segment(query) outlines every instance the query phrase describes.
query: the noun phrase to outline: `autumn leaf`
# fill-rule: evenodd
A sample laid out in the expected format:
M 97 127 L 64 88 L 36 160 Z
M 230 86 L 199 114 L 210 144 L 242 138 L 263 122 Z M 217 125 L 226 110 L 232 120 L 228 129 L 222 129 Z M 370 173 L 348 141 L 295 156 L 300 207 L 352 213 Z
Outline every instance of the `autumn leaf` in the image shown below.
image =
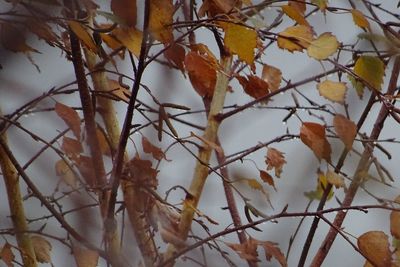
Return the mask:
M 174 64 L 174 66 L 181 70 L 183 73 L 185 70 L 184 64 L 185 56 L 185 51 L 184 47 L 176 43 L 174 43 L 170 45 L 169 46 L 164 52 L 164 55 L 165 57 L 169 62 Z
M 119 27 L 114 30 L 113 29 L 112 36 L 114 37 L 124 46 L 132 53 L 137 57 L 139 58 L 140 55 L 141 45 L 143 37 L 143 33 L 140 31 L 132 27 L 127 28 L 123 28 Z
M 36 34 L 39 38 L 45 40 L 49 45 L 53 46 L 57 43 L 58 43 L 59 36 L 53 32 L 53 31 L 50 26 L 43 21 L 42 21 L 38 19 L 35 19 L 31 18 L 33 19 L 28 19 L 25 24 L 29 29 L 32 33 Z
M 131 93 L 129 90 L 124 87 L 122 87 L 118 81 L 112 79 L 108 79 L 108 88 L 110 92 L 114 97 L 115 95 L 115 100 L 121 100 L 127 103 L 130 99 Z
M 261 261 L 258 259 L 258 255 L 257 248 L 258 244 L 257 240 L 250 238 L 245 242 L 240 244 L 224 243 L 236 252 L 239 256 L 241 258 L 248 261 L 256 262 Z
M 331 147 L 329 143 L 326 138 L 325 126 L 321 125 L 317 123 L 309 122 L 304 122 L 300 130 L 300 138 L 304 144 L 308 146 L 314 153 L 319 160 L 324 159 L 329 162 L 331 157 Z
M 348 78 L 350 82 L 356 91 L 356 92 L 360 99 L 362 99 L 364 91 L 364 84 L 360 81 L 356 80 L 353 76 L 349 75 L 348 74 Z
M 41 263 L 51 263 L 51 257 L 50 252 L 51 254 L 52 247 L 49 241 L 40 236 L 31 236 L 31 239 L 34 250 L 36 256 L 36 260 Z
M 73 249 L 72 249 L 75 260 L 76 261 L 77 267 L 96 267 L 98 264 L 99 253 L 96 251 L 88 249 L 80 248 L 76 246 L 73 246 Z
M 172 0 L 150 0 L 150 10 L 149 29 L 153 37 L 157 40 L 165 44 L 172 42 L 174 37 L 172 32 L 173 28 L 172 28 L 174 8 Z
M 3 262 L 8 266 L 6 267 L 13 267 L 13 261 L 15 258 L 15 257 L 11 249 L 11 245 L 7 242 L 1 249 L 0 253 L 0 257 Z
M 337 50 L 339 46 L 339 42 L 337 40 L 335 36 L 330 33 L 323 33 L 316 39 L 311 42 L 307 49 L 307 52 L 309 56 L 315 59 L 319 60 L 323 60 L 334 54 Z
M 358 75 L 361 79 L 372 87 L 376 90 L 381 91 L 381 86 L 383 82 L 385 67 L 384 63 L 378 57 L 372 56 L 362 56 L 357 59 L 354 68 L 354 73 Z
M 254 50 L 257 45 L 257 32 L 254 30 L 245 26 L 233 23 L 224 23 L 223 26 L 225 32 L 224 43 L 228 50 L 232 53 L 236 54 L 239 58 L 247 63 L 247 64 L 252 65 L 254 62 Z
M 76 156 L 82 152 L 83 152 L 83 148 L 81 142 L 75 139 L 64 136 L 63 139 L 62 145 L 61 147 L 64 152 L 69 156 Z
M 206 138 L 203 137 L 195 134 L 194 132 L 190 132 L 190 136 L 194 137 L 200 140 L 208 147 L 214 150 L 218 153 L 223 153 L 223 149 L 218 145 L 216 143 L 206 139 Z
M 302 14 L 298 7 L 289 4 L 281 7 L 283 12 L 289 17 L 301 25 L 310 26 L 306 19 L 304 17 L 304 11 Z
M 79 160 L 76 161 L 78 169 L 81 175 L 84 179 L 87 184 L 88 187 L 92 188 L 96 186 L 96 177 L 94 171 L 93 162 L 91 157 L 80 155 Z
M 333 102 L 335 102 L 343 104 L 344 102 L 347 89 L 346 83 L 342 82 L 338 82 L 327 80 L 324 81 L 319 83 L 318 82 L 317 87 L 320 95 Z
M 247 184 L 250 188 L 254 190 L 259 191 L 265 196 L 268 198 L 268 194 L 267 193 L 264 189 L 262 185 L 257 179 L 251 178 L 242 178 Z
M 153 188 L 157 187 L 158 183 L 157 179 L 156 178 L 158 171 L 152 168 L 152 162 L 148 160 L 145 160 L 141 159 L 136 155 L 131 161 L 130 159 L 128 166 L 130 170 L 130 172 L 133 176 L 133 180 L 138 183 L 141 184 L 149 186 Z
M 195 52 L 189 52 L 185 58 L 185 65 L 191 82 L 194 88 L 199 95 L 203 97 L 212 97 L 215 88 L 217 72 L 216 71 L 215 65 L 212 64 L 212 62 L 207 55 L 200 55 Z
M 289 6 L 292 7 L 297 10 L 300 14 L 304 15 L 304 14 L 306 10 L 306 4 L 305 0 L 297 0 L 295 1 L 289 0 L 288 3 Z
M 264 81 L 267 82 L 269 90 L 273 92 L 279 89 L 282 78 L 282 74 L 281 70 L 277 68 L 267 64 L 265 64 L 263 65 L 262 76 L 261 76 Z
M 370 231 L 363 234 L 358 238 L 357 243 L 358 247 L 364 256 L 375 266 L 379 267 L 383 267 L 390 266 L 391 260 L 391 254 L 389 246 L 388 236 L 384 232 L 380 231 Z
M 115 50 L 123 46 L 121 42 L 116 39 L 112 34 L 100 33 L 100 36 L 102 40 L 107 46 L 114 50 Z
M 346 118 L 345 116 L 338 114 L 339 115 L 335 115 L 333 122 L 334 127 L 337 134 L 342 141 L 345 145 L 347 150 L 351 150 L 352 148 L 353 142 L 356 136 L 357 132 L 357 128 L 356 124 L 352 121 Z
M 322 12 L 326 12 L 325 11 L 328 6 L 328 0 L 311 0 L 311 3 L 315 4 Z
M 59 117 L 63 120 L 72 131 L 75 136 L 76 136 L 79 141 L 80 139 L 81 132 L 80 125 L 80 118 L 78 114 L 75 110 L 70 107 L 58 102 L 56 102 L 55 109 L 55 111 Z
M 136 0 L 112 0 L 111 3 L 111 8 L 112 12 L 124 22 L 127 26 L 134 27 L 136 24 L 137 15 L 137 11 Z
M 98 51 L 98 48 L 91 35 L 92 34 L 89 34 L 85 27 L 79 22 L 75 21 L 68 21 L 68 24 L 73 33 L 74 33 L 79 40 L 81 40 L 84 45 L 90 50 L 95 53 L 99 52 Z
M 158 160 L 166 159 L 164 152 L 158 147 L 153 145 L 147 138 L 143 136 L 142 139 L 143 152 L 152 154 L 153 157 Z
M 295 26 L 289 27 L 283 31 L 279 33 L 277 39 L 278 47 L 282 49 L 286 49 L 291 52 L 296 51 L 303 51 L 304 48 L 308 48 L 313 39 L 313 35 L 312 30 L 310 27 L 303 25 L 299 25 Z
M 289 266 L 287 264 L 286 258 L 276 243 L 268 241 L 258 241 L 258 244 L 262 246 L 264 250 L 267 261 L 271 261 L 272 258 L 274 258 L 280 263 L 281 267 L 285 267 Z
M 342 176 L 331 170 L 328 170 L 326 173 L 327 182 L 330 184 L 331 184 L 337 188 L 341 188 L 345 187 L 345 185 L 344 178 Z
M 217 15 L 224 14 L 230 14 L 230 18 L 236 15 L 235 10 L 240 9 L 242 1 L 232 0 L 204 0 L 202 5 L 199 10 L 199 17 L 203 17 L 207 12 L 209 17 L 213 17 Z
M 361 28 L 370 30 L 370 26 L 368 21 L 365 17 L 363 13 L 358 10 L 354 9 L 352 9 L 351 12 L 353 20 L 356 25 Z
M 55 167 L 56 175 L 60 177 L 64 183 L 70 186 L 71 188 L 76 189 L 78 184 L 78 180 L 74 173 L 70 168 L 68 164 L 62 159 L 61 159 L 56 162 Z
M 266 158 L 267 170 L 273 170 L 271 169 L 275 168 L 275 175 L 279 178 L 282 172 L 283 165 L 286 164 L 286 161 L 284 157 L 284 153 L 283 153 L 278 150 L 274 148 L 268 148 L 267 154 Z
M 34 52 L 39 53 L 39 51 L 33 48 L 26 43 L 24 33 L 18 28 L 8 23 L 1 23 L 0 26 L 0 40 L 3 47 L 8 50 L 17 53 L 17 52 L 21 52 L 29 54 L 30 52 Z
M 272 177 L 268 172 L 262 170 L 258 171 L 260 172 L 260 178 L 266 183 L 272 186 L 276 192 L 276 188 Z
M 400 239 L 400 211 L 392 211 L 390 215 L 390 228 L 391 234 L 394 238 L 399 239 Z M 400 204 L 400 196 L 398 196 L 394 201 L 395 203 Z
M 96 133 L 100 148 L 102 154 L 107 156 L 111 156 L 111 150 L 110 145 L 105 134 L 105 133 L 106 132 L 98 127 L 96 129 Z
M 252 97 L 256 99 L 264 96 L 268 94 L 269 92 L 269 87 L 267 82 L 260 78 L 254 75 L 247 75 L 247 78 L 240 76 L 236 76 L 236 78 L 242 86 L 245 92 Z

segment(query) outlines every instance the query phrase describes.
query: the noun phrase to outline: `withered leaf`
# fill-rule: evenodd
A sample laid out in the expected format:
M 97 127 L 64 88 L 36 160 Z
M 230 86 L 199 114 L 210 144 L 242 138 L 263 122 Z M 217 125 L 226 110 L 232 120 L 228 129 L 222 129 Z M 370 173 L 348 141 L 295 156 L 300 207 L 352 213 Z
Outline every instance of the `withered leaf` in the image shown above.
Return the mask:
M 75 246 L 73 248 L 73 253 L 77 266 L 78 267 L 96 267 L 98 264 L 99 253 L 96 251 L 82 248 Z
M 81 132 L 80 125 L 80 118 L 78 114 L 75 110 L 70 107 L 56 101 L 55 110 L 57 114 L 67 125 L 72 131 L 77 138 L 79 141 L 80 139 Z
M 25 39 L 24 32 L 22 31 L 18 28 L 8 23 L 1 23 L 0 26 L 0 40 L 3 47 L 8 50 L 14 52 L 22 52 L 24 53 L 35 52 L 39 53 L 39 51 L 33 48 L 26 43 Z
M 258 243 L 255 239 L 249 238 L 246 242 L 241 244 L 225 243 L 228 246 L 236 252 L 240 257 L 241 258 L 249 261 L 256 262 L 260 261 L 258 258 L 258 254 L 257 249 Z
M 15 258 L 15 257 L 11 249 L 11 245 L 7 242 L 1 249 L 0 256 L 1 260 L 8 266 L 6 267 L 13 267 L 13 261 Z
M 124 22 L 127 26 L 134 27 L 136 24 L 137 15 L 137 11 L 136 0 L 112 0 L 111 3 L 111 8 L 112 12 Z
M 276 188 L 272 177 L 268 172 L 262 170 L 258 171 L 260 172 L 260 177 L 263 181 L 272 186 L 275 190 L 276 192 Z
M 153 157 L 158 160 L 166 159 L 164 152 L 158 147 L 152 144 L 147 138 L 143 136 L 142 139 L 143 152 L 152 154 Z
M 240 76 L 236 76 L 236 78 L 242 86 L 245 92 L 252 97 L 256 99 L 264 96 L 268 94 L 269 92 L 269 87 L 267 82 L 260 78 L 254 75 L 248 75 L 247 78 Z
M 172 0 L 150 0 L 150 12 L 149 25 L 149 29 L 153 37 L 157 40 L 165 44 L 172 42 L 174 37 L 172 32 L 173 28 L 172 28 L 174 9 L 173 5 Z
M 326 140 L 325 126 L 321 125 L 317 123 L 309 122 L 304 122 L 300 130 L 300 138 L 304 144 L 308 146 L 314 153 L 319 160 L 324 159 L 330 163 L 331 157 L 331 147 L 327 139 Z
M 283 153 L 278 150 L 274 148 L 268 148 L 267 154 L 266 158 L 267 170 L 273 170 L 271 169 L 275 168 L 275 174 L 278 178 L 281 175 L 283 166 L 286 162 L 285 158 L 284 157 L 284 153 Z
M 265 252 L 266 258 L 269 261 L 271 261 L 272 257 L 276 259 L 280 264 L 282 267 L 286 267 L 288 266 L 287 263 L 286 258 L 277 245 L 278 244 L 268 241 L 258 241 L 259 244 L 263 247 Z
M 40 236 L 32 236 L 31 239 L 37 261 L 41 263 L 51 263 L 51 257 L 50 252 L 51 254 L 52 247 L 49 241 L 48 241 L 44 238 Z
M 380 231 L 370 231 L 363 234 L 358 238 L 357 243 L 358 247 L 363 254 L 374 266 L 381 267 L 391 266 L 391 253 L 389 245 L 388 236 L 384 232 Z
M 78 180 L 74 173 L 70 168 L 68 164 L 62 159 L 61 159 L 57 161 L 55 165 L 56 175 L 60 177 L 64 183 L 70 186 L 74 189 L 76 189 L 77 188 Z
M 179 69 L 180 69 L 183 73 L 185 69 L 184 66 L 185 55 L 185 51 L 184 47 L 176 43 L 172 43 L 164 52 L 164 55 L 167 60 L 172 63 Z
M 82 152 L 83 152 L 83 148 L 81 142 L 75 139 L 64 136 L 61 148 L 68 156 L 76 156 Z
M 152 168 L 152 162 L 148 160 L 145 160 L 141 159 L 136 155 L 133 159 L 129 161 L 129 165 L 128 165 L 131 173 L 133 177 L 134 182 L 156 188 L 158 184 L 158 182 L 156 178 L 158 172 L 157 170 Z
M 262 75 L 263 76 L 261 76 L 264 81 L 268 83 L 268 87 L 271 92 L 275 91 L 279 89 L 282 78 L 282 74 L 281 70 L 273 66 L 266 64 L 263 65 Z
M 339 137 L 345 145 L 347 150 L 351 150 L 352 148 L 353 143 L 357 133 L 357 127 L 355 123 L 344 116 L 340 114 L 338 114 L 334 116 L 333 124 L 336 132 Z

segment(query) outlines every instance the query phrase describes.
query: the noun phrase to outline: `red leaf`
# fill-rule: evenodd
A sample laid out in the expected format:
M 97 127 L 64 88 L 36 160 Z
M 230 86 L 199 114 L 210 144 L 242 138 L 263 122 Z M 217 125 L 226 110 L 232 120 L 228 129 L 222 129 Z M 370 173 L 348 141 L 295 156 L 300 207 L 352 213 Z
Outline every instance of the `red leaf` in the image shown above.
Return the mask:
M 56 112 L 59 117 L 64 120 L 64 121 L 72 131 L 77 138 L 80 139 L 81 132 L 80 125 L 80 118 L 77 112 L 73 109 L 65 105 L 58 102 L 56 102 L 55 109 Z
M 256 76 L 252 75 L 248 75 L 247 78 L 241 76 L 237 76 L 236 78 L 242 86 L 245 92 L 249 95 L 256 99 L 264 96 L 268 94 L 269 92 L 269 87 L 267 82 L 260 78 Z

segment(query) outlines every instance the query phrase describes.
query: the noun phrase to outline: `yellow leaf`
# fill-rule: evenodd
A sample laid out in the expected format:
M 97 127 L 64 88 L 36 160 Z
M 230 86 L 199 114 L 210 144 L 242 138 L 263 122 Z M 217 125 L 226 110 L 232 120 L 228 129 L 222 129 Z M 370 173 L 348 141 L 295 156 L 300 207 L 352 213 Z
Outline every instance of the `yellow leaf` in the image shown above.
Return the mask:
M 307 49 L 307 52 L 309 56 L 318 60 L 322 60 L 327 58 L 336 52 L 339 46 L 339 42 L 337 40 L 335 36 L 330 33 L 322 33 L 317 39 L 313 40 Z
M 342 115 L 339 114 L 334 117 L 333 124 L 336 132 L 339 137 L 345 145 L 347 150 L 351 150 L 353 143 L 357 133 L 357 127 L 355 123 Z
M 136 0 L 112 0 L 111 3 L 111 9 L 115 15 L 119 17 L 127 26 L 133 27 L 136 25 L 137 9 L 136 4 Z
M 331 157 L 331 147 L 329 143 L 326 138 L 325 126 L 321 125 L 317 123 L 309 122 L 304 122 L 301 128 L 300 133 L 300 137 L 301 141 L 311 149 L 319 160 L 324 159 L 329 162 Z
M 121 86 L 119 82 L 115 80 L 109 79 L 108 80 L 108 88 L 110 92 L 114 97 L 115 95 L 115 100 L 121 101 L 119 100 L 121 100 L 125 102 L 129 102 L 131 94 L 131 92 L 127 89 Z
M 354 9 L 352 9 L 351 12 L 354 23 L 358 26 L 364 29 L 366 29 L 370 30 L 370 26 L 368 21 L 365 17 L 363 13 L 358 10 Z
M 150 0 L 150 12 L 149 29 L 154 38 L 159 41 L 165 43 L 169 43 L 173 41 L 173 37 L 172 28 L 174 8 L 172 0 Z
M 104 42 L 105 42 L 107 46 L 114 50 L 120 48 L 122 45 L 119 41 L 115 39 L 112 35 L 104 33 L 100 33 L 100 36 Z
M 311 4 L 312 3 L 318 6 L 318 7 L 321 11 L 325 12 L 325 10 L 328 6 L 328 0 L 311 0 Z
M 49 241 L 40 236 L 32 236 L 31 239 L 37 261 L 41 263 L 51 263 L 51 258 L 50 253 L 52 249 L 52 247 Z
M 251 178 L 244 178 L 247 183 L 249 187 L 253 189 L 261 192 L 265 195 L 267 195 L 267 194 L 264 189 L 261 183 L 258 182 L 257 179 Z
M 292 1 L 294 0 L 289 0 L 288 3 L 288 5 L 296 9 L 300 14 L 304 15 L 304 14 L 306 10 L 306 5 L 305 0 L 298 0 Z
M 383 267 L 390 266 L 391 260 L 391 254 L 388 240 L 388 236 L 382 231 L 369 231 L 360 236 L 357 241 L 357 245 L 364 256 L 375 266 L 379 267 Z
M 373 88 L 379 91 L 381 90 L 381 86 L 383 82 L 385 67 L 384 63 L 378 57 L 370 56 L 362 56 L 357 59 L 354 68 L 354 73 L 358 75 L 361 79 Z
M 344 178 L 335 172 L 331 170 L 328 170 L 326 174 L 327 181 L 328 183 L 333 185 L 337 188 L 341 188 L 345 186 Z
M 113 31 L 113 36 L 118 40 L 131 52 L 137 57 L 141 56 L 140 55 L 141 45 L 143 36 L 142 32 L 134 28 L 118 28 Z
M 254 62 L 254 50 L 257 45 L 257 32 L 254 30 L 244 26 L 232 23 L 224 23 L 224 27 L 225 33 L 224 42 L 229 51 L 233 53 L 238 55 L 239 58 L 247 63 L 247 64 L 252 65 Z
M 263 76 L 261 76 L 264 81 L 268 83 L 268 87 L 271 92 L 275 91 L 279 89 L 282 78 L 282 74 L 281 70 L 275 67 L 265 64 L 263 66 L 262 75 Z
M 287 27 L 284 31 L 279 33 L 277 38 L 278 46 L 282 49 L 286 49 L 291 52 L 296 51 L 301 51 L 309 46 L 313 39 L 313 35 L 312 30 L 310 27 L 303 25 L 296 25 L 298 26 Z
M 90 50 L 95 53 L 97 53 L 98 49 L 98 48 L 92 37 L 81 23 L 76 21 L 68 21 L 68 24 L 70 28 L 77 37 L 80 41 L 81 40 L 84 45 Z
M 298 9 L 295 7 L 291 5 L 286 5 L 282 6 L 282 11 L 288 16 L 299 24 L 301 25 L 310 26 L 309 24 L 304 17 L 304 14 L 300 13 Z
M 305 193 L 305 196 L 311 200 L 315 199 L 320 200 L 322 197 L 324 193 L 324 192 L 328 185 L 328 181 L 327 176 L 323 173 L 319 171 L 318 174 L 318 178 L 316 190 L 308 192 Z M 333 188 L 331 188 L 327 198 L 328 200 L 332 198 L 334 193 L 333 192 Z
M 326 80 L 322 82 L 317 84 L 317 87 L 319 91 L 319 94 L 324 97 L 331 101 L 344 104 L 345 95 L 347 90 L 347 87 L 345 83 L 341 82 L 336 82 L 328 80 Z
M 392 211 L 390 215 L 390 226 L 391 234 L 394 238 L 399 239 L 400 239 L 400 212 L 398 211 Z M 398 196 L 395 200 L 394 202 L 400 204 L 400 196 Z
M 73 249 L 73 253 L 77 266 L 78 267 L 96 267 L 98 264 L 99 253 L 97 251 L 86 249 L 81 248 L 74 246 Z

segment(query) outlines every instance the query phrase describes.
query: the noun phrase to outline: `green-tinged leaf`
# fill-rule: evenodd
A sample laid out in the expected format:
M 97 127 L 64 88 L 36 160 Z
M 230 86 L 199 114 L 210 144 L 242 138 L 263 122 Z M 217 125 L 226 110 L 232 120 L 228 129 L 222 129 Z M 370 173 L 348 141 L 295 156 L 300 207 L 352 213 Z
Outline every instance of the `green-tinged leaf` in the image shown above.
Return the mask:
M 325 188 L 328 186 L 328 180 L 325 174 L 321 172 L 318 173 L 318 178 L 316 190 L 312 191 L 306 192 L 304 194 L 308 199 L 313 200 L 320 200 L 322 197 L 324 193 Z M 334 193 L 333 192 L 333 188 L 331 188 L 327 198 L 329 200 L 333 197 Z
M 376 90 L 380 91 L 383 80 L 385 70 L 385 66 L 381 59 L 377 57 L 373 56 L 362 56 L 357 59 L 354 68 L 354 73 L 358 75 L 363 81 Z

